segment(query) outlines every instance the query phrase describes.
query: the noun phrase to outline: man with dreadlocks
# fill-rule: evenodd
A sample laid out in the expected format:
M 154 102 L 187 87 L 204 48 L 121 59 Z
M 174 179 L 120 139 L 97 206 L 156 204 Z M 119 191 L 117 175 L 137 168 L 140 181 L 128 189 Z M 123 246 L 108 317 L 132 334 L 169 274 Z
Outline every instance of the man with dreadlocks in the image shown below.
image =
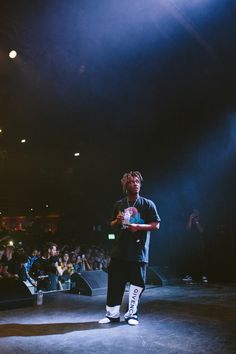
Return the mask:
M 100 325 L 120 321 L 120 307 L 125 289 L 126 283 L 130 282 L 128 309 L 124 316 L 127 323 L 131 325 L 138 325 L 138 305 L 139 299 L 145 287 L 146 266 L 148 262 L 148 258 L 150 235 L 150 231 L 159 229 L 160 223 L 160 218 L 157 212 L 155 204 L 150 200 L 140 196 L 139 193 L 143 179 L 139 171 L 132 171 L 123 175 L 121 182 L 125 197 L 115 203 L 112 217 L 111 226 L 116 232 L 117 236 L 116 243 L 111 254 L 111 260 L 108 271 L 108 287 L 106 309 L 106 317 L 99 321 Z

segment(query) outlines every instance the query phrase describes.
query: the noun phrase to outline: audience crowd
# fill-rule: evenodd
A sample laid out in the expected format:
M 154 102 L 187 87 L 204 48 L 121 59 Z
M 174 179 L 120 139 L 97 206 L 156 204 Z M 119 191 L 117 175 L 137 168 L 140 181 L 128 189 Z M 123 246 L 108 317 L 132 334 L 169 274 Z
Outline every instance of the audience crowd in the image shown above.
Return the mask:
M 21 280 L 25 282 L 27 286 L 33 286 L 36 291 L 39 290 L 47 291 L 69 289 L 68 285 L 76 274 L 86 271 L 100 270 L 101 271 L 107 271 L 110 258 L 104 249 L 94 245 L 90 247 L 83 247 L 78 246 L 71 250 L 67 244 L 59 248 L 55 243 L 49 242 L 40 249 L 34 249 L 28 253 L 22 248 L 16 248 L 10 245 L 0 246 L 0 280 L 6 278 L 13 278 Z M 67 282 L 67 287 L 64 286 Z

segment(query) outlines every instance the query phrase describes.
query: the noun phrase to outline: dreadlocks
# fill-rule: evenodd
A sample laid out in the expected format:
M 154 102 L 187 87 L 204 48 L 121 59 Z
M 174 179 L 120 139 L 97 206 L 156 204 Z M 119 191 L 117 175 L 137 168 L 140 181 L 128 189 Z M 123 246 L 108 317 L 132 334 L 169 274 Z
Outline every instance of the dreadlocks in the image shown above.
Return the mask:
M 139 179 L 140 185 L 143 181 L 143 179 L 141 173 L 138 171 L 131 171 L 129 172 L 124 174 L 121 180 L 121 182 L 124 194 L 126 191 L 126 186 L 128 182 L 131 177 L 135 177 Z

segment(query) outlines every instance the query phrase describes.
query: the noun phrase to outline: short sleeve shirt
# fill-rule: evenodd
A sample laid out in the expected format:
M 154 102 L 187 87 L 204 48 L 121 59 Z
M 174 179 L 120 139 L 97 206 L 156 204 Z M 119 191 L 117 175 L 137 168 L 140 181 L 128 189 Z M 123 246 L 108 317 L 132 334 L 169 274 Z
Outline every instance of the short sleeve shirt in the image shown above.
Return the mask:
M 116 239 L 114 247 L 111 254 L 112 258 L 129 261 L 143 262 L 148 263 L 148 258 L 150 239 L 150 231 L 142 231 L 132 232 L 124 228 L 121 228 L 116 231 Z M 112 220 L 115 219 L 119 212 L 124 212 L 125 222 L 129 223 L 144 224 L 148 224 L 152 222 L 160 222 L 160 218 L 157 211 L 155 204 L 150 200 L 143 197 L 139 197 L 134 204 L 130 203 L 129 205 L 127 198 L 124 198 L 116 202 L 113 209 Z

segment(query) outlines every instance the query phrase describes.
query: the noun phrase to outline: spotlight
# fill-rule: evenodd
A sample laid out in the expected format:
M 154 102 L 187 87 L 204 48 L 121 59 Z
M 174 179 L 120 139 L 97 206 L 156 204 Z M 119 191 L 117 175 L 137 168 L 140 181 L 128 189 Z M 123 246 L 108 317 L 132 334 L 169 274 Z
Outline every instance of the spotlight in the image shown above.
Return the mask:
M 9 246 L 14 246 L 14 242 L 13 241 L 9 241 Z
M 77 152 L 75 153 L 74 154 L 75 158 L 76 157 L 80 156 L 80 154 L 81 153 Z
M 26 139 L 21 139 L 21 143 L 26 143 Z
M 12 59 L 16 58 L 17 54 L 18 53 L 14 50 L 12 50 L 11 52 L 10 50 L 9 57 Z

